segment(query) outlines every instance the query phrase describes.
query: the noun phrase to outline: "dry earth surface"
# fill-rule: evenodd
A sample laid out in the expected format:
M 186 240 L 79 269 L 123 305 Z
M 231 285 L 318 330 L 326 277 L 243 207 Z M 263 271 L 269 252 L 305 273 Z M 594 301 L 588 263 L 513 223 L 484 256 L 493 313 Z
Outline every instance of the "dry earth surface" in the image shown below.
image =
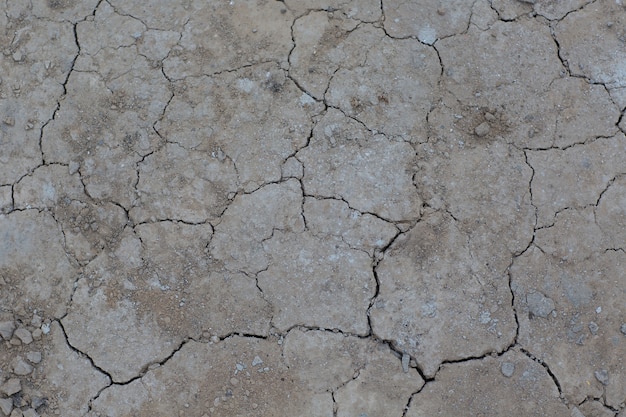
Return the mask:
M 425 416 L 626 416 L 626 8 L 621 0 L 167 0 L 1 0 L 0 10 L 0 417 L 215 416 Z

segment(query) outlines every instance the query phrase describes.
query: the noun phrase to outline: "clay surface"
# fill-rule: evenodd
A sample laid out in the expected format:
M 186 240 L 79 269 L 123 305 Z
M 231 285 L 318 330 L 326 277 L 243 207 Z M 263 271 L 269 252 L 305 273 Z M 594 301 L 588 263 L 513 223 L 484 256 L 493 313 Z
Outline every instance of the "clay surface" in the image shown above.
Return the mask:
M 626 77 L 626 6 L 622 0 L 313 0 L 146 0 L 3 0 L 0 12 L 0 417 L 255 416 L 384 417 L 461 416 L 626 417 Z

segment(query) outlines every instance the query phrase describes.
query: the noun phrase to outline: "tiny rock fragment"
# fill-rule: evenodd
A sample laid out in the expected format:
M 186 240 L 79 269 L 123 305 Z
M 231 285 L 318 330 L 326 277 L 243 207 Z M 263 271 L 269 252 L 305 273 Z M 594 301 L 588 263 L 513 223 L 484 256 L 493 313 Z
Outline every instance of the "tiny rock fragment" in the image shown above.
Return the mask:
M 76 161 L 70 161 L 68 166 L 69 174 L 72 175 L 79 171 L 80 165 L 80 163 Z
M 15 329 L 15 323 L 12 321 L 6 321 L 4 322 L 0 322 L 0 336 L 5 340 L 10 340 L 12 336 Z M 623 325 L 623 327 L 626 326 L 626 325 Z
M 597 380 L 604 385 L 608 385 L 609 381 L 609 378 L 608 371 L 604 369 L 600 370 L 594 371 L 594 375 Z
M 22 343 L 26 344 L 26 345 L 30 344 L 33 340 L 33 338 L 29 330 L 25 328 L 18 328 L 14 333 L 14 335 L 20 339 Z
M 484 115 L 485 119 L 489 122 L 492 122 L 496 120 L 496 118 L 492 113 L 486 112 Z
M 513 363 L 509 362 L 503 362 L 501 366 L 501 370 L 502 374 L 506 377 L 511 377 L 514 373 L 515 369 L 515 365 Z
M 477 136 L 482 137 L 486 136 L 489 132 L 490 131 L 490 127 L 488 123 L 487 122 L 483 122 L 476 127 L 474 131 Z
M 39 417 L 38 413 L 33 409 L 31 408 L 23 412 L 23 417 Z
M 31 401 L 31 404 L 32 408 L 36 409 L 46 404 L 47 402 L 48 401 L 44 398 L 40 397 L 33 397 Z
M 409 369 L 410 357 L 408 354 L 404 353 L 402 356 L 402 368 L 404 373 L 408 373 Z
M 0 410 L 5 415 L 9 415 L 11 412 L 13 407 L 13 403 L 11 399 L 9 398 L 4 398 L 0 399 Z
M 252 366 L 256 366 L 259 365 L 263 363 L 262 359 L 258 356 L 255 356 L 252 362 Z
M 16 408 L 17 409 L 14 409 L 10 415 L 10 417 L 23 417 L 23 414 L 21 410 Z
M 40 340 L 42 335 L 42 330 L 40 328 L 33 330 L 32 335 L 34 340 Z
M 0 391 L 8 396 L 10 396 L 21 391 L 21 383 L 19 379 L 17 378 L 11 378 L 0 387 Z
M 43 322 L 41 317 L 39 315 L 35 314 L 34 314 L 32 319 L 31 320 L 31 325 L 32 325 L 37 328 L 41 326 L 42 322 Z
M 32 363 L 37 364 L 41 362 L 42 356 L 41 352 L 28 352 L 26 356 L 28 360 Z
M 620 326 L 620 332 L 625 335 L 626 335 L 626 323 L 625 323 Z
M 13 366 L 13 372 L 17 375 L 24 376 L 30 374 L 33 370 L 34 368 L 20 357 L 19 357 L 14 361 Z
M 555 309 L 555 305 L 553 300 L 549 298 L 538 292 L 532 292 L 526 295 L 526 300 L 529 310 L 529 312 L 538 317 L 547 318 L 550 313 Z
M 4 124 L 8 126 L 14 126 L 15 122 L 15 119 L 12 117 L 8 117 L 4 119 Z
M 589 323 L 588 327 L 590 331 L 593 335 L 597 335 L 598 329 L 599 331 L 599 326 L 594 322 L 593 321 Z

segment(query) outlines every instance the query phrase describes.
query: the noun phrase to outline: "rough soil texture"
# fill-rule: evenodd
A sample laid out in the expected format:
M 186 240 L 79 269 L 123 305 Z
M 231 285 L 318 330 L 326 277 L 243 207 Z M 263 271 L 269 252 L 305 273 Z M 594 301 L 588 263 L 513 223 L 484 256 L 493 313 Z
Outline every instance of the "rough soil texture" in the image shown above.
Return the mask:
M 118 0 L 0 0 L 0 417 L 307 416 L 341 417 L 512 416 L 626 417 L 626 5 L 620 0 L 249 0 L 122 1 Z

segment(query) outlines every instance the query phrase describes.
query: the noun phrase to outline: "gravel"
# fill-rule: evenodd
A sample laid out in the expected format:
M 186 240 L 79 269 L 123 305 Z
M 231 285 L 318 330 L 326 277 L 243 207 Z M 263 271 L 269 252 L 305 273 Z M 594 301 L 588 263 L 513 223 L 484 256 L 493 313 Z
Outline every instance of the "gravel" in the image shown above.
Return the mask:
M 409 369 L 410 357 L 408 354 L 404 353 L 402 356 L 402 368 L 404 373 L 408 373 Z
M 11 378 L 0 387 L 0 391 L 8 396 L 10 396 L 21 391 L 21 383 L 19 379 L 17 378 Z
M 26 344 L 26 345 L 30 344 L 33 340 L 33 338 L 31 332 L 25 328 L 17 328 L 19 329 L 15 330 L 14 335 L 20 339 L 22 343 Z
M 489 133 L 490 129 L 490 127 L 488 123 L 486 122 L 484 122 L 480 124 L 475 128 L 475 134 L 480 137 L 484 137 L 485 136 Z
M 555 309 L 555 305 L 553 300 L 549 298 L 538 292 L 532 292 L 526 295 L 526 300 L 529 310 L 529 312 L 538 317 L 547 318 L 550 313 Z
M 17 375 L 23 376 L 28 375 L 32 372 L 34 368 L 20 357 L 18 357 L 15 361 L 13 365 L 13 372 Z
M 609 375 L 607 370 L 603 369 L 599 370 L 596 370 L 594 373 L 595 378 L 601 383 L 604 385 L 608 385 L 609 383 Z
M 7 398 L 2 398 L 4 399 L 0 399 L 0 411 L 6 415 L 8 416 L 11 412 L 13 407 L 13 403 L 11 399 Z
M 515 365 L 513 363 L 509 362 L 503 362 L 501 366 L 501 370 L 502 374 L 506 377 L 511 377 L 514 373 L 515 369 Z
M 12 321 L 3 321 L 5 322 L 0 322 L 0 336 L 5 340 L 10 340 L 12 336 L 15 329 L 15 323 Z

